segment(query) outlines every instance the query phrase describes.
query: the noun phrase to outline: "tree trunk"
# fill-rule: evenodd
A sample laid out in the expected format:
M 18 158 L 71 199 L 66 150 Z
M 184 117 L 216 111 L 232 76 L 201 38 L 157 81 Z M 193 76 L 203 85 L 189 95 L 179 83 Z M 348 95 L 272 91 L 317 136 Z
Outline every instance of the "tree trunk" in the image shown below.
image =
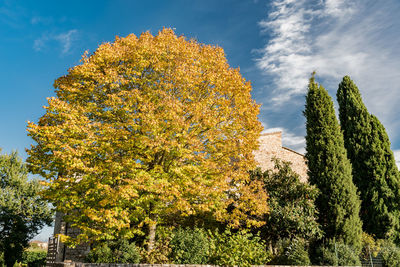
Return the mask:
M 157 222 L 155 221 L 149 224 L 149 239 L 147 248 L 147 252 L 151 252 L 153 250 L 155 242 L 156 232 Z
M 268 242 L 268 248 L 270 253 L 274 255 L 274 249 L 273 251 L 272 241 Z

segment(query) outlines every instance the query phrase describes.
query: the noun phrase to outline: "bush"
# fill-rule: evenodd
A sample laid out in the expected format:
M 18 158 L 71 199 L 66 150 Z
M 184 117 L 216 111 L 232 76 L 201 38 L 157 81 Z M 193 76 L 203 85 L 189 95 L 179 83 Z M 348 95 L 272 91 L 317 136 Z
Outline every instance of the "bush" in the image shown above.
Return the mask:
M 91 263 L 140 263 L 140 255 L 135 243 L 130 243 L 126 240 L 120 240 L 118 241 L 108 241 L 104 243 L 99 244 L 90 251 L 86 258 L 87 261 Z
M 172 251 L 170 257 L 172 261 L 176 264 L 206 264 L 209 262 L 210 250 L 210 239 L 207 234 L 205 230 L 197 228 L 193 229 L 187 228 L 178 228 L 174 233 L 172 239 L 170 243 Z
M 381 247 L 382 240 L 376 240 L 370 235 L 366 233 L 363 233 L 362 238 L 362 247 L 360 257 L 364 260 L 368 260 L 370 259 L 370 255 L 373 257 L 377 257 L 381 249 L 380 245 Z
M 400 266 L 400 250 L 393 242 L 386 240 L 385 239 L 382 243 L 381 248 L 380 254 L 381 254 L 384 264 L 388 267 L 395 266 Z
M 265 244 L 258 235 L 255 236 L 247 231 L 241 231 L 234 234 L 227 230 L 225 232 L 221 233 L 216 232 L 211 235 L 214 242 L 211 242 L 212 248 L 212 255 L 210 259 L 211 264 L 228 266 L 241 265 L 239 266 L 261 265 L 267 263 L 270 259 L 270 254 L 266 251 Z
M 284 265 L 309 265 L 311 264 L 309 256 L 307 249 L 307 243 L 302 239 L 296 239 L 292 240 L 286 239 L 282 239 L 277 244 L 277 252 L 276 254 L 269 264 Z
M 357 266 L 362 265 L 360 261 L 359 256 L 354 249 L 347 245 L 342 242 L 328 241 L 326 244 L 317 249 L 317 253 L 318 257 L 317 260 L 317 264 L 321 265 L 344 266 Z
M 45 266 L 46 264 L 46 259 L 47 253 L 45 250 L 37 249 L 29 249 L 24 251 L 22 257 L 22 262 L 20 263 L 27 264 L 28 267 L 36 267 Z

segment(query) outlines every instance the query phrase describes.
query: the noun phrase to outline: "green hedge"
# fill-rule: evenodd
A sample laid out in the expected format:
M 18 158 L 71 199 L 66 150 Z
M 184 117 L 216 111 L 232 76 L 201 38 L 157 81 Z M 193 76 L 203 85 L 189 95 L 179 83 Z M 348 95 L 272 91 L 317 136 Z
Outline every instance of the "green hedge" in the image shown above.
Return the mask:
M 89 263 L 140 263 L 140 254 L 135 244 L 136 243 L 130 243 L 126 240 L 120 240 L 118 241 L 110 241 L 99 244 L 92 249 L 87 256 L 86 259 Z
M 37 249 L 29 249 L 24 251 L 22 257 L 22 262 L 20 263 L 27 264 L 28 267 L 36 267 L 45 266 L 46 264 L 46 260 L 47 252 L 43 250 Z
M 172 251 L 170 257 L 174 264 L 208 264 L 211 252 L 211 245 L 210 243 L 211 239 L 205 230 L 197 228 L 193 229 L 187 228 L 178 228 L 173 234 L 170 244 Z
M 385 265 L 385 266 L 389 267 L 394 266 L 400 266 L 400 248 L 396 246 L 393 242 L 386 240 L 385 239 L 381 245 L 381 247 L 380 254 L 382 258 Z
M 292 240 L 288 239 L 283 239 L 276 243 L 276 252 L 273 258 L 269 264 L 278 265 L 291 265 L 304 266 L 311 265 L 311 262 L 309 256 L 308 250 L 308 246 L 303 239 L 296 239 Z
M 211 264 L 227 266 L 233 266 L 237 265 L 241 266 L 260 265 L 266 264 L 270 261 L 271 257 L 270 253 L 266 251 L 266 247 L 264 242 L 258 235 L 254 235 L 245 230 L 234 233 L 228 230 L 222 233 L 216 232 L 211 235 L 213 242 L 211 242 L 212 246 L 212 255 L 210 259 Z
M 340 241 L 335 241 L 331 240 L 327 242 L 326 241 L 325 245 L 321 245 L 317 250 L 317 264 L 321 265 L 344 266 L 360 266 L 361 264 L 359 256 L 356 252 L 356 250 Z

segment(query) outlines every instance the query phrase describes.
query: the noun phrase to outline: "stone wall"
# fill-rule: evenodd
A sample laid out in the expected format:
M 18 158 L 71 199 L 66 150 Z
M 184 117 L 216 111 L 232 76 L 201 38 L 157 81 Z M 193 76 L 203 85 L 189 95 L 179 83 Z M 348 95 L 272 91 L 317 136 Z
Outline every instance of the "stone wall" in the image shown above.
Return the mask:
M 83 261 L 87 254 L 89 253 L 90 249 L 89 245 L 85 244 L 82 244 L 75 247 L 76 248 L 65 247 L 65 259 L 71 260 L 74 261 Z M 68 233 L 67 235 L 71 237 L 77 237 L 80 233 L 79 229 L 69 227 L 68 229 Z
M 78 245 L 74 248 L 67 247 L 66 245 L 60 242 L 57 249 L 56 260 L 57 262 L 61 262 L 65 260 L 68 260 L 80 262 L 84 260 L 85 257 L 88 253 L 90 249 L 89 245 L 85 244 Z M 54 237 L 58 234 L 62 234 L 67 235 L 71 237 L 76 237 L 80 234 L 79 229 L 71 227 L 66 222 L 62 221 L 63 214 L 57 211 L 56 215 L 54 231 Z
M 67 262 L 65 263 L 56 263 L 51 266 L 56 267 L 218 267 L 218 265 L 208 265 L 186 264 L 103 264 L 85 263 L 71 262 Z M 290 265 L 292 266 L 282 265 L 252 265 L 255 267 L 334 267 L 332 266 L 296 266 Z M 362 267 L 360 266 L 351 266 L 354 267 Z M 349 266 L 341 266 L 344 267 L 351 267 Z
M 254 154 L 257 165 L 264 171 L 270 169 L 274 169 L 274 162 L 271 160 L 275 157 L 285 161 L 288 161 L 292 163 L 292 169 L 300 175 L 300 180 L 305 183 L 308 179 L 307 172 L 308 169 L 306 164 L 305 157 L 301 154 L 295 151 L 285 147 L 282 147 L 282 132 L 274 132 L 272 133 L 266 133 L 261 135 L 259 141 L 259 150 L 255 151 Z

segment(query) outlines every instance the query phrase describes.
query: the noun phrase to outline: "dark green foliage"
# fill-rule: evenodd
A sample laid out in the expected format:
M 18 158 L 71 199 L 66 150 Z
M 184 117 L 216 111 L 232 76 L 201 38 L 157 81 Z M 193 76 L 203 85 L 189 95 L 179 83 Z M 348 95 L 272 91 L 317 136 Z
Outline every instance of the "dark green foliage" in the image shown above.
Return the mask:
M 352 180 L 352 171 L 350 162 L 347 157 L 342 134 L 336 118 L 332 101 L 326 90 L 315 82 L 314 77 L 312 77 L 309 84 L 304 114 L 306 118 L 306 127 L 307 131 L 306 142 L 306 157 L 309 169 L 308 175 L 310 184 L 316 185 L 320 192 L 316 202 L 319 213 L 319 222 L 324 233 L 325 239 L 331 239 L 342 240 L 346 245 L 350 245 L 359 250 L 361 246 L 362 225 L 359 217 L 360 201 L 354 184 Z
M 15 152 L 9 155 L 0 155 L 0 251 L 3 251 L 6 266 L 13 266 L 16 261 L 21 259 L 23 251 L 28 245 L 28 241 L 32 238 L 42 229 L 45 224 L 50 225 L 52 221 L 52 213 L 46 202 L 40 198 L 39 193 L 41 186 L 37 180 L 28 180 L 27 175 L 28 173 L 25 165 Z
M 267 171 L 263 173 L 260 168 L 250 173 L 252 178 L 263 181 L 265 191 L 269 193 L 268 205 L 270 208 L 270 213 L 264 216 L 266 223 L 263 227 L 259 228 L 262 238 L 269 244 L 274 246 L 278 240 L 287 239 L 291 240 L 298 239 L 310 240 L 321 237 L 321 231 L 317 219 L 317 212 L 314 202 L 318 194 L 318 188 L 309 184 L 300 182 L 299 175 L 290 168 L 290 163 L 275 159 L 275 170 Z
M 305 266 L 311 264 L 308 252 L 308 242 L 302 239 L 296 239 L 292 240 L 284 239 L 277 242 L 275 250 L 276 250 L 276 254 L 273 258 L 268 264 L 273 265 L 290 265 Z
M 92 248 L 92 249 L 86 257 L 86 261 L 90 263 L 109 263 L 113 262 L 113 255 L 111 248 L 106 244 L 102 244 Z
M 315 263 L 319 265 L 342 266 L 359 266 L 361 265 L 358 253 L 359 250 L 343 243 L 344 242 L 336 242 L 331 240 L 326 243 L 326 245 L 322 246 L 318 249 L 317 253 L 319 257 Z
M 28 249 L 23 252 L 22 259 L 21 263 L 26 264 L 27 264 L 28 267 L 38 267 L 45 266 L 46 264 L 46 260 L 47 252 L 43 250 Z
M 344 137 L 345 145 L 350 160 L 353 166 L 353 176 L 354 182 L 358 188 L 362 202 L 361 209 L 361 216 L 364 228 L 367 233 L 374 235 L 378 238 L 391 238 L 400 244 L 400 228 L 399 224 L 400 214 L 399 206 L 400 202 L 400 179 L 388 136 L 383 126 L 376 117 L 370 114 L 362 101 L 360 93 L 357 87 L 349 77 L 345 76 L 340 84 L 337 93 L 337 98 L 339 105 L 339 116 Z
M 386 267 L 399 266 L 400 266 L 400 248 L 398 247 L 392 242 L 388 240 L 384 240 L 384 241 L 381 246 L 381 249 L 380 254 Z
M 170 259 L 176 264 L 207 264 L 209 260 L 210 252 L 210 239 L 207 234 L 205 230 L 197 228 L 193 229 L 187 228 L 178 228 L 174 233 L 172 238 L 170 244 L 172 251 Z
M 126 240 L 120 240 L 118 241 L 110 241 L 99 244 L 90 251 L 86 258 L 87 261 L 91 263 L 140 263 L 140 254 L 137 247 L 136 247 L 135 243 L 130 243 Z
M 311 264 L 307 249 L 307 245 L 305 241 L 296 239 L 291 241 L 292 242 L 290 246 L 286 248 L 287 262 L 286 264 L 293 265 L 309 265 Z
M 270 259 L 270 254 L 266 250 L 265 244 L 259 236 L 250 233 L 244 230 L 236 233 L 232 233 L 227 229 L 225 232 L 221 233 L 216 232 L 210 235 L 213 239 L 212 246 L 212 255 L 210 261 L 211 264 L 226 266 L 239 266 L 262 265 L 267 263 Z

